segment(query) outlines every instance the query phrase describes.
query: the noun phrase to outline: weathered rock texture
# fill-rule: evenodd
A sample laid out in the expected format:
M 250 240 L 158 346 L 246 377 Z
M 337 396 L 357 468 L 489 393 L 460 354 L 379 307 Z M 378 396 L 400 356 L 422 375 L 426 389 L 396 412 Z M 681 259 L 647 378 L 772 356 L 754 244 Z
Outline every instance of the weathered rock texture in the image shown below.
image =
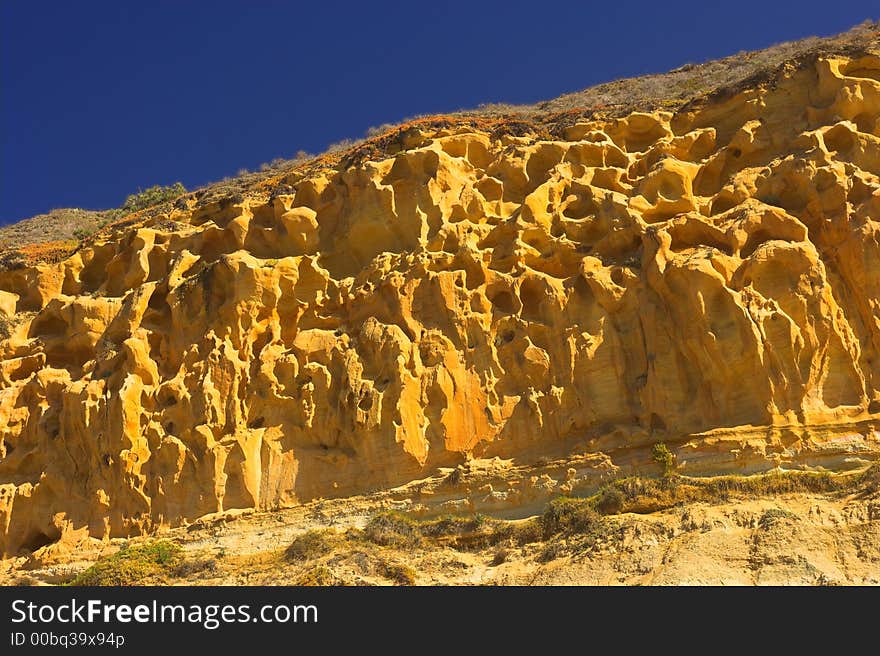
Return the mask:
M 690 105 L 680 111 L 576 123 L 553 141 L 526 130 L 489 132 L 468 125 L 407 130 L 396 156 L 289 176 L 277 188 L 209 204 L 181 200 L 170 213 L 105 234 L 63 261 L 0 272 L 0 553 L 39 546 L 77 529 L 97 537 L 128 535 L 231 508 L 267 507 L 397 485 L 473 457 L 533 460 L 547 454 L 601 452 L 617 466 L 649 462 L 650 445 L 662 440 L 674 448 L 681 468 L 692 473 L 811 466 L 843 467 L 880 449 L 880 124 L 880 57 L 820 58 L 732 96 Z

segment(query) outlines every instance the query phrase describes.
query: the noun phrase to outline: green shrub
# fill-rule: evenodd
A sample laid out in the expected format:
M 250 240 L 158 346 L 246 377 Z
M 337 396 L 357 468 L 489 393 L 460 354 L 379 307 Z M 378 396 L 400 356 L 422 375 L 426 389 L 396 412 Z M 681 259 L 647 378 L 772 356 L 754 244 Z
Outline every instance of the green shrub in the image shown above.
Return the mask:
M 561 497 L 551 502 L 539 520 L 545 539 L 560 533 L 569 534 L 591 533 L 603 522 L 602 517 L 596 512 L 589 500 Z
M 566 550 L 564 545 L 559 542 L 554 540 L 549 542 L 543 547 L 538 555 L 539 562 L 549 562 L 557 559 L 564 555 Z
M 601 488 L 595 497 L 594 502 L 595 507 L 602 515 L 618 514 L 624 511 L 626 498 L 623 492 L 615 486 L 611 485 L 606 485 Z
M 758 521 L 758 526 L 763 530 L 767 530 L 780 521 L 786 519 L 793 520 L 797 520 L 797 515 L 787 510 L 776 508 L 771 508 L 764 512 Z
M 522 545 L 538 542 L 543 539 L 543 529 L 541 523 L 540 518 L 533 518 L 520 522 L 504 521 L 500 521 L 494 524 L 492 530 L 486 535 L 485 546 L 496 545 L 503 543 Z
M 128 196 L 121 209 L 126 213 L 135 212 L 173 199 L 187 192 L 187 190 L 179 181 L 169 186 L 155 185 L 147 189 Z
M 482 547 L 498 545 L 492 560 L 492 565 L 498 565 L 506 561 L 510 555 L 509 546 L 514 545 L 521 546 L 549 541 L 538 554 L 538 559 L 542 561 L 552 560 L 567 551 L 590 549 L 601 539 L 608 537 L 612 526 L 597 511 L 595 498 L 585 499 L 561 497 L 550 502 L 541 516 L 517 522 L 496 520 L 488 524 L 492 528 L 486 531 Z
M 511 526 L 510 536 L 515 543 L 521 545 L 527 544 L 539 541 L 543 539 L 544 531 L 541 518 L 536 518 Z
M 675 465 L 675 457 L 664 443 L 660 442 L 654 445 L 652 451 L 652 459 L 661 466 L 663 476 L 669 476 L 674 473 Z
M 135 585 L 150 577 L 168 574 L 181 562 L 181 547 L 174 543 L 163 540 L 151 543 L 123 547 L 120 551 L 108 557 L 102 558 L 76 577 L 70 584 L 77 586 L 106 586 Z
M 418 529 L 422 535 L 428 537 L 459 536 L 465 534 L 470 534 L 479 531 L 488 524 L 491 520 L 483 515 L 478 514 L 468 517 L 463 517 L 451 515 L 445 515 L 434 519 L 421 522 L 418 523 Z

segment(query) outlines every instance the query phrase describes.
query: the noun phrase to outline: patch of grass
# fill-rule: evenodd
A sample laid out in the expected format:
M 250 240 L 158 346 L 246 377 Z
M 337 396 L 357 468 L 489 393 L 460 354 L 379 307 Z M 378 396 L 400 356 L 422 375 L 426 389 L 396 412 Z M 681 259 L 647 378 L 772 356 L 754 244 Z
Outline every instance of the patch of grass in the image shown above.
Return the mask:
M 363 536 L 369 541 L 382 546 L 392 546 L 402 548 L 416 548 L 421 542 L 421 533 L 417 521 L 401 513 L 392 511 L 381 513 L 371 518 L 363 530 Z
M 498 566 L 504 563 L 509 559 L 510 555 L 510 550 L 504 547 L 499 547 L 495 552 L 492 559 L 491 564 L 494 566 Z
M 565 545 L 558 541 L 554 540 L 547 543 L 540 551 L 537 558 L 539 562 L 549 562 L 557 559 L 565 555 L 566 551 Z
M 284 556 L 286 560 L 294 562 L 301 562 L 316 559 L 331 552 L 341 538 L 334 529 L 321 529 L 319 530 L 310 530 L 296 537 L 286 550 Z
M 699 480 L 697 484 L 707 490 L 711 495 L 726 498 L 732 493 L 738 493 L 759 496 L 809 492 L 814 493 L 825 493 L 843 490 L 858 482 L 858 477 L 850 475 L 837 475 L 827 472 L 807 472 L 791 471 L 789 472 L 773 472 L 768 474 L 748 476 L 725 476 Z
M 515 544 L 522 545 L 537 542 L 543 539 L 544 531 L 540 518 L 535 518 L 518 524 L 513 526 L 510 537 Z
M 777 508 L 771 508 L 764 512 L 758 521 L 758 526 L 763 530 L 767 530 L 780 521 L 785 519 L 794 520 L 798 518 L 796 514 L 786 510 Z
M 873 464 L 864 472 L 860 475 L 859 485 L 863 487 L 863 494 L 871 495 L 880 492 L 880 464 Z
M 685 502 L 708 501 L 711 495 L 701 488 L 692 484 L 677 476 L 668 476 L 657 479 L 653 478 L 631 477 L 614 481 L 606 486 L 606 494 L 615 494 L 610 490 L 616 490 L 622 499 L 618 512 L 631 512 L 645 514 L 659 511 Z
M 20 269 L 27 266 L 28 260 L 26 256 L 19 250 L 8 250 L 0 253 L 0 271 L 10 271 Z
M 614 514 L 629 512 L 645 514 L 659 511 L 685 503 L 699 502 L 716 503 L 727 501 L 733 495 L 758 497 L 794 493 L 833 493 L 854 489 L 859 486 L 870 485 L 871 477 L 868 472 L 880 467 L 875 465 L 863 474 L 837 475 L 825 472 L 774 472 L 766 474 L 747 476 L 721 476 L 710 478 L 690 478 L 672 474 L 661 478 L 629 477 L 610 482 L 601 488 L 597 494 L 590 498 L 590 502 L 597 511 L 603 514 Z M 877 486 L 880 490 L 880 474 L 877 474 Z
M 71 581 L 70 585 L 79 586 L 105 586 L 136 585 L 148 578 L 171 574 L 182 558 L 180 545 L 167 541 L 162 540 L 151 543 L 125 546 L 117 553 L 99 560 Z
M 187 191 L 181 182 L 177 182 L 168 186 L 155 185 L 144 190 L 140 190 L 136 193 L 128 196 L 120 209 L 125 214 L 134 212 L 154 206 L 173 199 L 183 194 Z
M 8 253 L 14 253 L 23 246 L 75 239 L 79 241 L 80 237 L 74 237 L 74 232 L 78 231 L 86 236 L 94 233 L 107 221 L 110 211 L 95 211 L 72 208 L 54 209 L 47 213 L 35 216 L 0 228 L 0 251 L 5 251 L 4 256 Z M 21 266 L 27 264 L 26 259 Z
M 75 247 L 82 241 L 93 235 L 106 225 L 128 214 L 152 207 L 176 198 L 187 191 L 180 182 L 167 186 L 156 185 L 128 196 L 121 207 L 107 210 L 88 210 L 77 208 L 62 208 L 29 218 L 7 226 L 0 227 L 0 251 L 4 251 L 0 257 L 0 268 L 20 268 L 28 264 L 28 258 L 16 253 L 21 247 L 73 240 Z M 39 257 L 38 259 L 49 261 L 53 260 Z
M 497 526 L 492 535 L 497 543 L 514 543 L 522 546 L 528 544 L 545 543 L 538 553 L 537 559 L 541 562 L 548 562 L 570 552 L 586 551 L 592 548 L 601 540 L 608 537 L 611 532 L 611 526 L 595 508 L 594 500 L 565 497 L 560 497 L 550 502 L 542 515 L 524 522 Z M 502 546 L 496 553 L 493 564 L 499 564 L 507 558 L 509 552 Z
M 540 517 L 538 517 L 519 522 L 500 522 L 496 524 L 491 532 L 487 537 L 487 543 L 491 545 L 506 544 L 513 544 L 521 546 L 542 541 L 544 538 L 544 528 Z
M 388 579 L 393 581 L 399 585 L 408 586 L 413 586 L 416 582 L 416 574 L 414 570 L 408 566 L 404 564 L 393 562 L 382 562 L 379 567 L 380 574 Z
M 499 522 L 483 515 L 463 516 L 446 515 L 431 519 L 417 519 L 398 512 L 385 512 L 372 517 L 362 532 L 362 538 L 381 546 L 391 546 L 401 548 L 414 548 L 419 546 L 425 538 L 442 542 L 458 549 L 480 549 L 495 543 L 491 539 L 492 531 Z
M 589 500 L 566 497 L 561 497 L 551 501 L 539 521 L 545 537 L 549 537 L 562 533 L 567 534 L 588 532 L 594 529 L 597 524 L 601 523 L 602 518 Z
M 215 572 L 218 567 L 216 558 L 206 557 L 201 558 L 187 559 L 182 561 L 171 570 L 171 574 L 177 578 L 190 578 L 199 574 L 207 574 Z
M 441 541 L 458 550 L 467 551 L 481 550 L 495 544 L 492 537 L 495 529 L 502 522 L 480 514 L 470 516 L 453 516 L 449 515 L 430 520 L 419 522 L 419 529 L 423 537 Z
M 496 544 L 493 538 L 494 530 L 504 522 L 479 514 L 467 517 L 447 516 L 420 523 L 420 529 L 423 536 L 443 540 L 452 547 L 461 551 L 470 551 L 481 550 Z
M 320 587 L 338 585 L 339 581 L 329 568 L 325 566 L 318 566 L 308 570 L 302 574 L 295 584 L 299 586 Z
M 434 537 L 460 535 L 472 533 L 479 531 L 492 521 L 489 518 L 481 514 L 477 514 L 469 517 L 465 517 L 450 515 L 446 515 L 430 520 L 423 521 L 418 523 L 418 527 L 421 534 L 426 537 Z
M 496 523 L 487 538 L 488 544 L 512 544 L 523 545 L 541 542 L 558 536 L 573 537 L 583 540 L 591 541 L 606 534 L 608 528 L 602 515 L 595 510 L 593 500 L 564 497 L 560 497 L 550 502 L 541 516 L 517 523 L 507 522 Z

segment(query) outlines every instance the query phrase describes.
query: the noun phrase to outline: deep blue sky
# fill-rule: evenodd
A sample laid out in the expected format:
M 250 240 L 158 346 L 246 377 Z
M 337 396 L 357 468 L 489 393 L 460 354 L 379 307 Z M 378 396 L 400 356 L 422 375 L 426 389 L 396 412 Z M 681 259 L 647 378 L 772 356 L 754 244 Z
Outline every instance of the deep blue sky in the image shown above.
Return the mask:
M 259 1 L 166 2 L 0 0 L 0 146 L 2 153 L 0 224 L 59 207 L 107 208 L 120 205 L 128 193 L 153 184 L 181 181 L 190 189 L 278 157 L 290 157 L 299 149 L 319 153 L 331 142 L 362 135 L 368 127 L 418 114 L 451 111 L 493 101 L 533 102 L 609 80 L 668 69 L 810 35 L 831 35 L 880 14 L 876 0 L 779 2 L 744 0 L 720 3 L 710 0 L 565 2 L 561 1 L 384 2 L 380 0 L 284 2 Z

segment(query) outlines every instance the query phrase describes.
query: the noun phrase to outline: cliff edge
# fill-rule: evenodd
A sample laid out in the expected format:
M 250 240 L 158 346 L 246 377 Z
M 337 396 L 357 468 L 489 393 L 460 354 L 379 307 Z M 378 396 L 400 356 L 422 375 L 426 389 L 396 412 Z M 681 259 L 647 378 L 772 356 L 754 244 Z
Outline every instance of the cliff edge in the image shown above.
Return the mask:
M 567 114 L 551 125 L 503 118 L 462 116 L 415 121 L 352 150 L 337 161 L 318 160 L 232 195 L 186 194 L 170 205 L 111 224 L 57 261 L 13 262 L 0 276 L 0 553 L 33 550 L 73 534 L 104 538 L 136 535 L 229 509 L 270 508 L 391 488 L 478 460 L 529 463 L 563 456 L 579 463 L 549 485 L 561 489 L 623 473 L 656 469 L 651 447 L 666 443 L 683 474 L 750 473 L 775 469 L 858 470 L 880 454 L 880 61 L 875 41 L 859 52 L 803 58 L 778 68 L 773 75 L 668 111 L 635 112 L 621 117 Z M 482 489 L 486 503 L 505 508 L 520 502 L 521 489 Z

